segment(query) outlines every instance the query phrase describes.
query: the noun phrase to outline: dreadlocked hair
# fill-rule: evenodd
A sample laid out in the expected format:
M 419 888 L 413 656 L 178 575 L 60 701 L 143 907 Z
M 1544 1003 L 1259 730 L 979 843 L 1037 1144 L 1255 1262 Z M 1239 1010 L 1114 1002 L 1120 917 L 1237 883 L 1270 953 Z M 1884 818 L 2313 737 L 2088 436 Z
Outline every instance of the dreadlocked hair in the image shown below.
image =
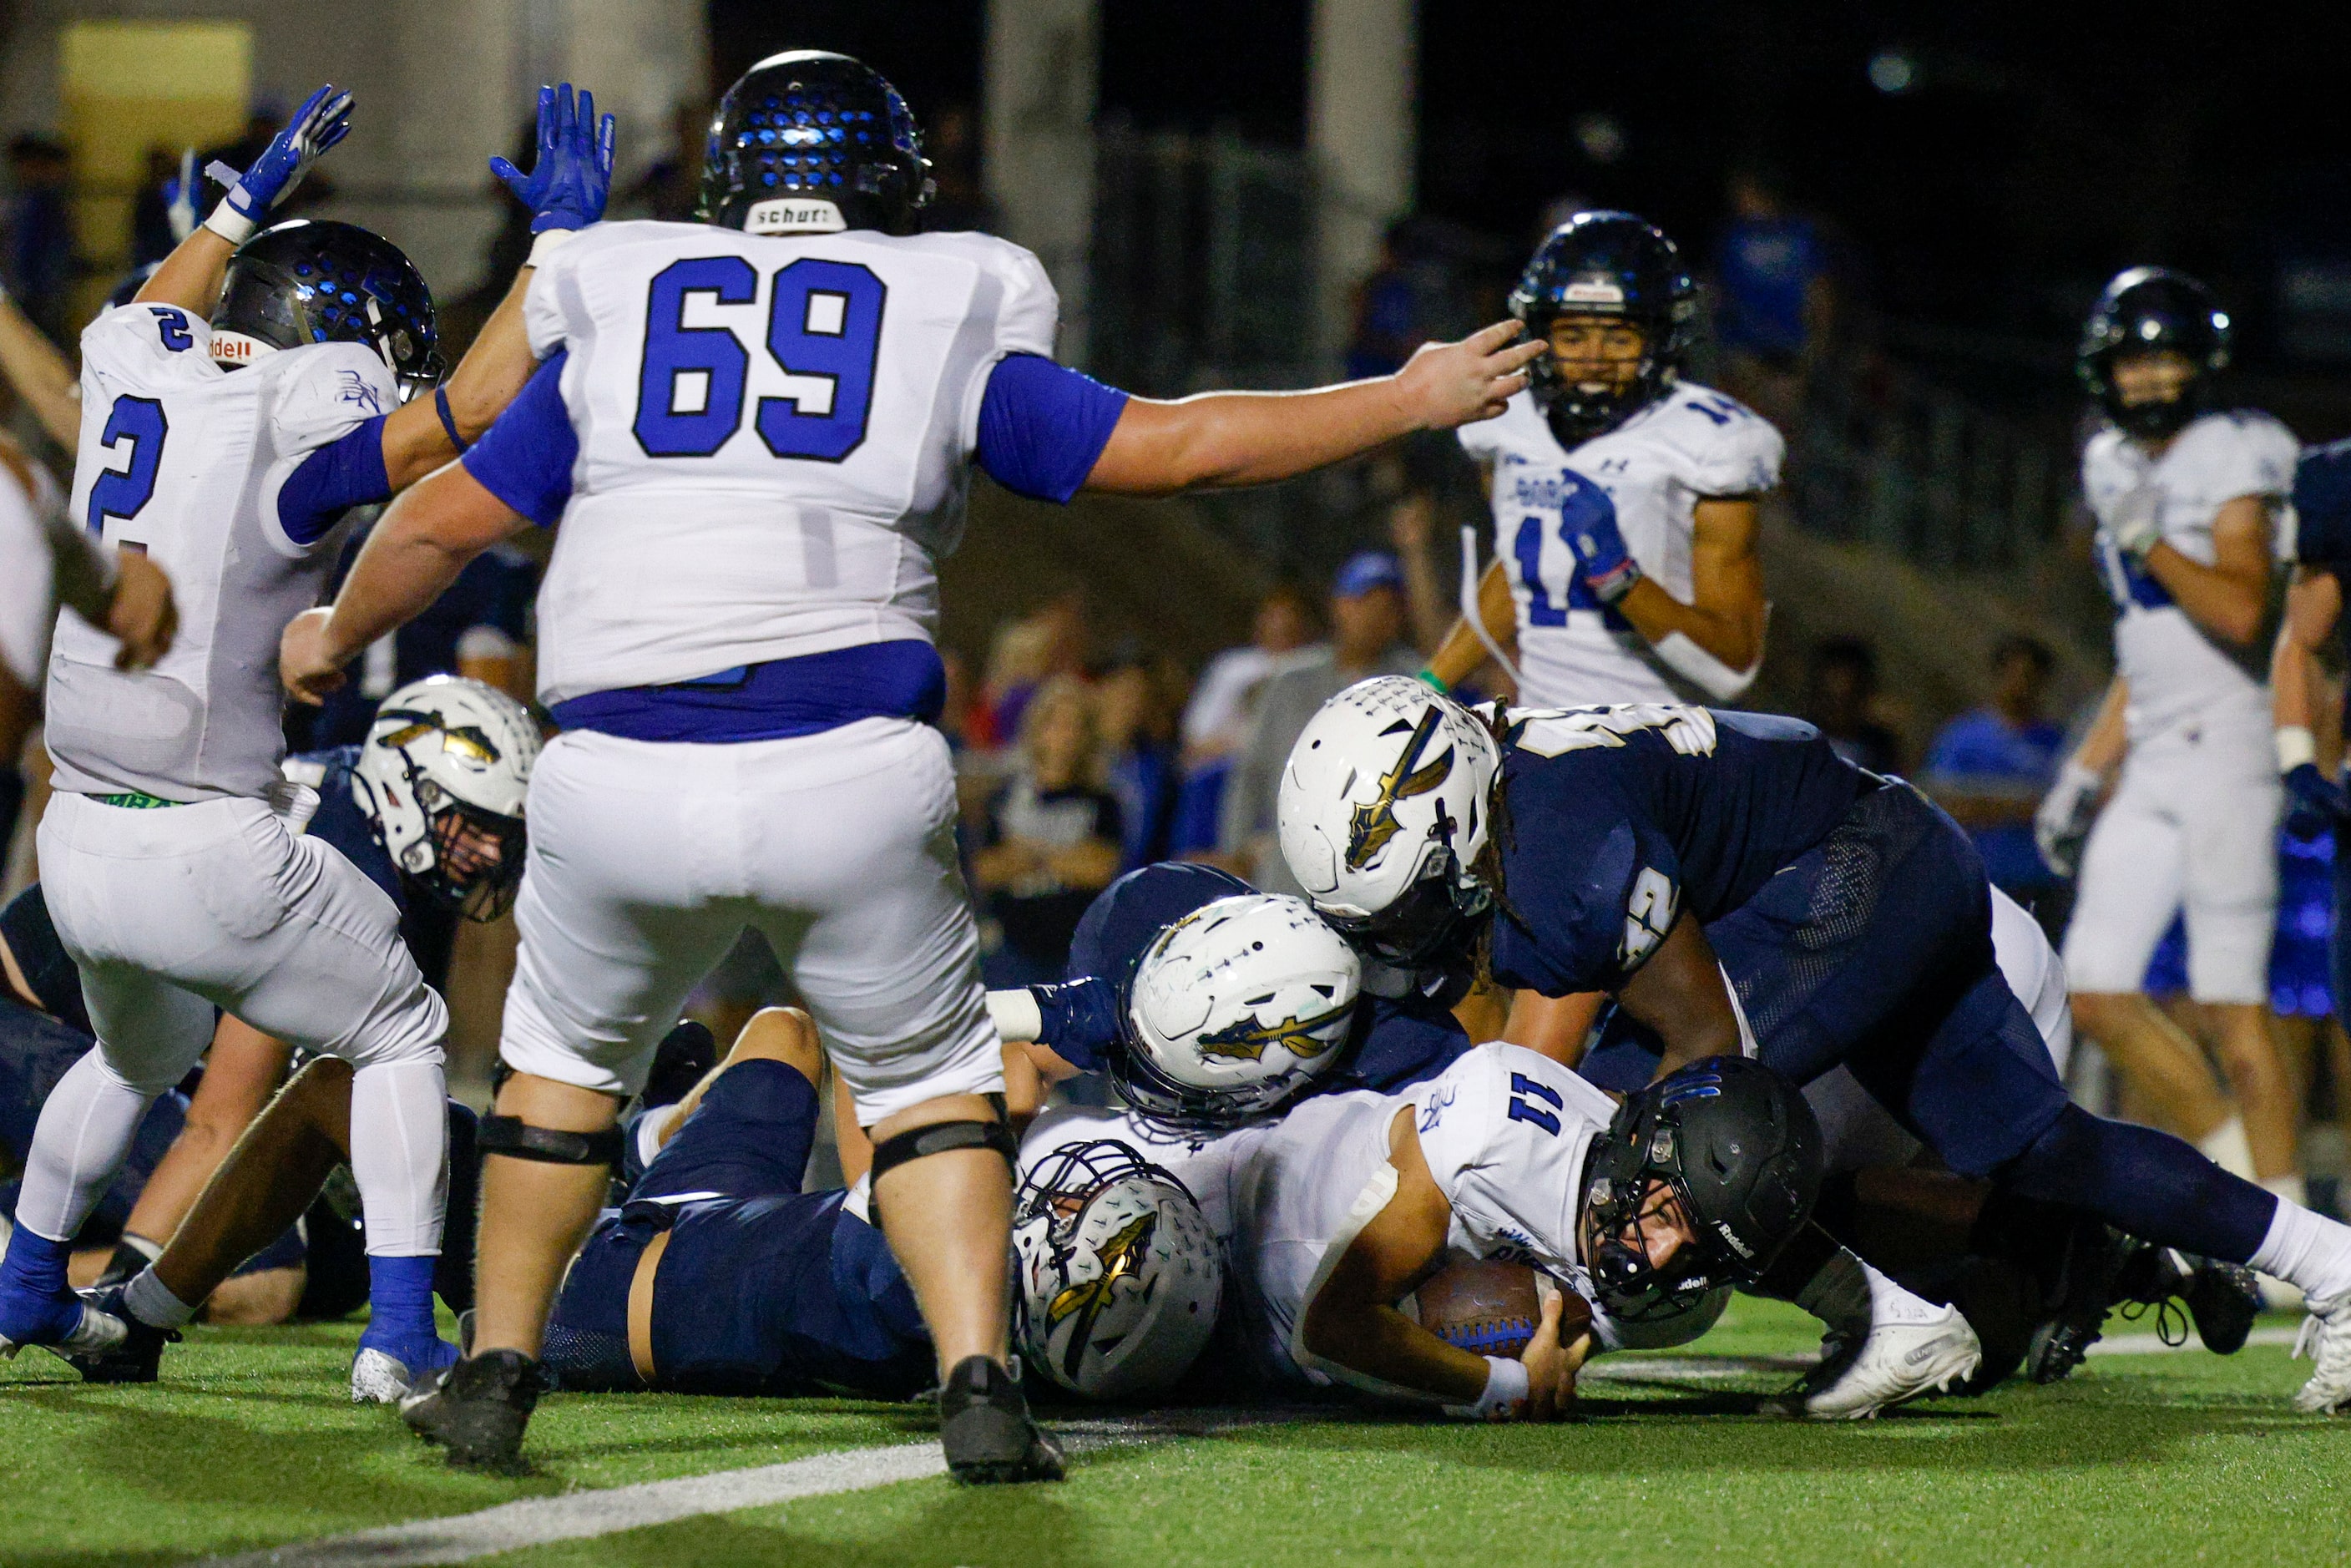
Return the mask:
M 1506 891 L 1505 855 L 1515 844 L 1515 831 L 1506 787 L 1506 768 L 1498 766 L 1486 803 L 1488 830 L 1485 842 L 1468 871 L 1490 891 L 1495 915 L 1528 929 L 1528 924 L 1510 903 Z M 1491 961 L 1496 918 L 1482 921 L 1471 955 L 1475 982 L 1481 988 L 1494 986 Z M 1498 758 L 1506 755 L 1515 726 L 1508 719 L 1506 706 L 1498 701 L 1481 720 L 1494 741 Z

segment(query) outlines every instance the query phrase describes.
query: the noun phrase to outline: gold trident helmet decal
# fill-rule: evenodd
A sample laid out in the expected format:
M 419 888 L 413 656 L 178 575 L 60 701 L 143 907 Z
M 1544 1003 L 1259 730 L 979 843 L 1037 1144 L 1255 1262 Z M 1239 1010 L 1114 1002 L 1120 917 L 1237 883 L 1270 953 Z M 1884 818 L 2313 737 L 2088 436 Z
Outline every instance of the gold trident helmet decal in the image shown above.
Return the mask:
M 378 716 L 378 721 L 402 721 L 401 727 L 381 737 L 381 744 L 397 750 L 425 736 L 437 733 L 442 737 L 442 750 L 472 759 L 484 766 L 496 765 L 501 753 L 485 731 L 476 725 L 448 727 L 438 713 L 412 709 L 386 710 Z
M 1134 1218 L 1115 1232 L 1101 1249 L 1102 1270 L 1095 1279 L 1062 1290 L 1050 1304 L 1046 1312 L 1049 1331 L 1074 1314 L 1083 1313 L 1063 1358 L 1064 1369 L 1074 1382 L 1095 1321 L 1111 1303 L 1114 1283 L 1123 1278 L 1139 1276 L 1142 1259 L 1155 1231 L 1160 1214 L 1156 1207 Z
M 1435 760 L 1416 768 L 1416 763 L 1434 737 L 1441 721 L 1440 708 L 1433 702 L 1425 710 L 1395 767 L 1380 778 L 1378 797 L 1352 810 L 1345 862 L 1350 870 L 1363 871 L 1401 830 L 1395 816 L 1396 802 L 1435 791 L 1450 774 L 1455 756 L 1451 748 Z
M 1283 1045 L 1296 1057 L 1310 1060 L 1330 1051 L 1339 1041 L 1314 1039 L 1315 1032 L 1346 1017 L 1355 1004 L 1351 1001 L 1310 1018 L 1290 1017 L 1270 1026 L 1243 1022 L 1199 1037 L 1197 1043 L 1202 1056 L 1217 1060 L 1262 1061 L 1266 1049 L 1276 1042 Z

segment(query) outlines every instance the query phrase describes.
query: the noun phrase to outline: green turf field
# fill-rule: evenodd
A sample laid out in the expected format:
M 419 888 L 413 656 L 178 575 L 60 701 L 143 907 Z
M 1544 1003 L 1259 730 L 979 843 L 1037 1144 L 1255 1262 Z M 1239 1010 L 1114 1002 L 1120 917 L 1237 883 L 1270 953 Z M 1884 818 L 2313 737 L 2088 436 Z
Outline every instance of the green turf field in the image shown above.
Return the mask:
M 1588 1419 L 1539 1429 L 1328 1420 L 1235 1426 L 1207 1436 L 1116 1435 L 1086 1437 L 1067 1486 L 973 1493 L 931 1478 L 506 1553 L 497 1564 L 824 1564 L 838 1568 L 1292 1563 L 2328 1563 L 2351 1561 L 2351 1420 L 2301 1416 L 2286 1402 L 2307 1371 L 2279 1348 L 2257 1345 L 2225 1362 L 2199 1353 L 2099 1357 L 2054 1390 L 2020 1386 L 1850 1427 L 1795 1427 L 1726 1413 L 1786 1375 L 1678 1357 L 1650 1378 L 1588 1382 Z M 0 1558 L 9 1565 L 174 1563 L 510 1502 L 920 1439 L 925 1423 L 895 1407 L 839 1403 L 696 1400 L 663 1396 L 550 1396 L 531 1429 L 538 1475 L 510 1480 L 452 1473 L 382 1410 L 350 1406 L 340 1387 L 356 1326 L 261 1331 L 199 1330 L 168 1355 L 160 1386 L 87 1389 L 39 1352 L 0 1367 Z M 1813 1336 L 1794 1311 L 1741 1299 L 1701 1351 L 1723 1358 L 1801 1354 Z

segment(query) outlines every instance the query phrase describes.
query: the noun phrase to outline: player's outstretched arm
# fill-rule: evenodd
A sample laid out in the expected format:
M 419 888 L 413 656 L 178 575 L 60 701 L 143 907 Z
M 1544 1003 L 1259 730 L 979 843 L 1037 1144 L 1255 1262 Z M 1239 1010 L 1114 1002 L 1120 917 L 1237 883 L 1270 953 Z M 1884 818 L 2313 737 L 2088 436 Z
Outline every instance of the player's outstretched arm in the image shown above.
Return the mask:
M 1626 1013 L 1656 1033 L 1664 1046 L 1656 1078 L 1662 1078 L 1693 1061 L 1710 1056 L 1742 1054 L 1741 1030 L 1719 964 L 1699 922 L 1684 913 L 1647 960 L 1629 977 L 1616 994 Z
M 382 434 L 386 476 L 394 494 L 448 463 L 480 436 L 520 392 L 536 368 L 523 319 L 523 306 L 537 263 L 570 235 L 601 219 L 609 193 L 614 159 L 614 119 L 609 114 L 598 119 L 591 92 L 563 83 L 539 89 L 535 162 L 527 174 L 502 158 L 491 158 L 490 167 L 533 214 L 534 249 L 507 294 L 444 386 L 433 397 L 407 403 L 386 419 Z
M 294 190 L 318 159 L 349 134 L 352 95 L 328 83 L 313 93 L 242 175 L 216 162 L 205 172 L 232 183 L 226 195 L 204 224 L 176 247 L 139 291 L 135 302 L 174 305 L 208 319 L 218 301 L 228 261 L 238 246 L 266 223 L 271 210 Z
M 392 504 L 370 536 L 333 605 L 306 612 L 290 622 L 281 638 L 281 679 L 293 700 L 316 706 L 344 683 L 343 667 L 363 649 L 430 607 L 476 555 L 525 528 L 525 518 L 481 485 L 462 464 L 452 464 L 411 488 Z
M 1405 366 L 1390 376 L 1300 392 L 1210 392 L 1172 402 L 1131 398 L 1084 483 L 1089 492 L 1160 497 L 1196 488 L 1241 486 L 1293 477 L 1422 430 L 1447 429 L 1500 414 L 1508 399 L 1526 385 L 1524 367 L 1546 350 L 1541 342 L 1512 342 L 1520 329 L 1504 321 L 1455 343 L 1424 345 Z
M 1466 617 L 1458 619 L 1429 658 L 1427 671 L 1449 692 L 1476 673 L 1492 656 Z M 1508 653 L 1516 655 L 1516 610 L 1507 571 L 1499 558 L 1488 566 L 1479 584 L 1476 609 L 1488 634 Z

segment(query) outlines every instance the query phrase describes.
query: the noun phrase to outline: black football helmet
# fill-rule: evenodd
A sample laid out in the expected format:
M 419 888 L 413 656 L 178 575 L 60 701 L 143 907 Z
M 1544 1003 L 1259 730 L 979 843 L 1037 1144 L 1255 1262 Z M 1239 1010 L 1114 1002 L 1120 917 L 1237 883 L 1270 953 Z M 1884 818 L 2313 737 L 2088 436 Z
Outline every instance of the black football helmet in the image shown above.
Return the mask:
M 1629 388 L 1593 392 L 1564 379 L 1555 358 L 1547 352 L 1530 367 L 1531 392 L 1562 444 L 1572 448 L 1614 428 L 1673 386 L 1693 334 L 1697 312 L 1697 288 L 1673 242 L 1661 230 L 1635 214 L 1613 210 L 1579 212 L 1543 240 L 1510 297 L 1509 309 L 1535 338 L 1547 340 L 1552 321 L 1562 315 L 1619 318 L 1642 329 L 1646 346 L 1637 376 Z
M 1582 1210 L 1591 1254 L 1586 1262 L 1604 1308 L 1619 1322 L 1652 1322 L 1687 1312 L 1714 1290 L 1758 1279 L 1812 1215 L 1824 1171 L 1823 1140 L 1815 1117 L 1798 1090 L 1777 1072 L 1742 1057 L 1705 1058 L 1629 1096 L 1586 1158 Z M 1670 1189 L 1697 1239 L 1659 1267 L 1652 1264 L 1637 1236 L 1638 1219 L 1656 1186 Z
M 2202 412 L 2212 376 L 2226 367 L 2230 357 L 2231 323 L 2210 289 L 2196 279 L 2165 267 L 2139 267 L 2123 271 L 2108 283 L 2086 320 L 2076 356 L 2077 376 L 2111 421 L 2128 436 L 2158 441 L 2176 434 Z M 2168 350 L 2183 355 L 2196 371 L 2178 399 L 2124 404 L 2111 372 L 2115 361 L 2125 356 Z
M 917 123 L 904 99 L 881 74 L 851 57 L 825 51 L 799 50 L 775 55 L 756 65 L 730 88 L 718 107 L 708 134 L 697 216 L 705 224 L 732 228 L 749 227 L 763 204 L 794 199 L 831 203 L 849 229 L 873 229 L 893 235 L 912 234 L 934 191 Z
M 228 331 L 279 350 L 332 341 L 362 344 L 381 357 L 397 380 L 402 402 L 438 384 L 445 376 L 430 290 L 416 267 L 396 246 L 365 228 L 336 221 L 293 219 L 254 235 L 229 260 L 221 298 L 211 322 L 216 334 Z M 239 358 L 216 338 L 214 358 L 234 366 Z

